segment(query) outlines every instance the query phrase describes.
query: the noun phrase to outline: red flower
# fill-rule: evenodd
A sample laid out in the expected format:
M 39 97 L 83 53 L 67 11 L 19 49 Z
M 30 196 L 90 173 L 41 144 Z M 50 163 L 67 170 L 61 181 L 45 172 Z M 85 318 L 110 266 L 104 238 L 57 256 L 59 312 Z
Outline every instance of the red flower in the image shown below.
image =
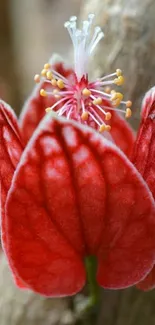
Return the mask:
M 152 193 L 154 200 L 155 198 L 155 87 L 153 87 L 146 95 L 143 101 L 142 108 L 142 119 L 134 149 L 134 151 L 132 159 L 134 164 L 148 185 L 150 190 Z M 155 266 L 147 277 L 137 286 L 144 290 L 151 289 L 155 287 Z
M 109 101 L 110 97 L 115 104 L 121 103 L 121 94 L 114 92 L 108 97 L 101 87 L 101 81 L 89 83 L 87 76 L 79 66 L 76 74 L 71 70 L 65 68 L 62 62 L 53 67 L 50 62 L 48 69 L 54 76 L 50 77 L 51 84 L 44 84 L 47 80 L 43 79 L 42 84 L 50 87 L 40 93 L 50 92 L 50 97 L 40 97 L 39 92 L 43 85 L 36 86 L 36 90 L 29 99 L 22 114 L 19 130 L 17 121 L 10 107 L 1 100 L 0 107 L 0 130 L 1 134 L 0 153 L 1 200 L 2 222 L 2 236 L 3 246 L 16 282 L 18 286 L 27 287 L 43 295 L 54 296 L 72 295 L 82 289 L 86 280 L 84 261 L 89 256 L 96 256 L 98 263 L 97 280 L 100 285 L 106 288 L 124 288 L 137 283 L 145 277 L 152 269 L 155 259 L 155 204 L 150 190 L 140 174 L 128 158 L 133 148 L 134 137 L 132 131 L 127 124 L 114 109 Z M 56 113 L 49 112 L 42 120 L 47 101 L 52 105 L 48 111 L 53 107 Z M 111 133 L 107 133 L 108 128 L 105 121 L 110 110 L 110 118 Z M 54 96 L 50 89 L 55 87 L 53 78 L 56 82 L 58 91 Z M 83 28 L 83 34 L 91 22 L 92 14 Z M 96 37 L 95 41 L 102 36 L 100 30 L 96 28 Z M 75 17 L 72 17 L 70 23 L 75 31 Z M 101 101 L 95 95 L 95 91 L 100 91 Z M 50 74 L 43 70 L 42 74 L 49 78 Z M 100 131 L 106 130 L 101 135 L 97 131 L 98 125 Z M 82 39 L 77 32 L 80 47 Z M 62 74 L 58 81 L 58 72 Z M 68 89 L 73 84 L 70 94 Z M 61 91 L 63 79 L 65 84 Z M 64 97 L 64 105 L 60 102 Z M 83 119 L 83 113 L 88 117 Z M 130 111 L 128 106 L 126 112 Z M 117 71 L 115 75 L 121 73 Z M 121 104 L 126 105 L 126 101 Z

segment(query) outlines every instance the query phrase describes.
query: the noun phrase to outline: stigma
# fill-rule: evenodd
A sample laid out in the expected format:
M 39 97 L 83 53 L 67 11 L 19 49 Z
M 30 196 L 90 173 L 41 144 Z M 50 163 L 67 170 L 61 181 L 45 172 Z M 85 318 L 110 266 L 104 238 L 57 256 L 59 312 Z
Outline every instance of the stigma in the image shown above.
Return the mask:
M 94 15 L 90 14 L 87 20 L 83 21 L 81 30 L 77 28 L 77 16 L 72 16 L 69 21 L 65 22 L 64 27 L 67 29 L 73 44 L 74 52 L 74 67 L 72 75 L 67 78 L 53 69 L 51 63 L 46 63 L 43 68 L 40 75 L 35 75 L 34 79 L 36 83 L 40 83 L 41 80 L 50 85 L 49 91 L 42 89 L 40 91 L 40 95 L 44 97 L 53 95 L 55 98 L 55 103 L 50 107 L 46 108 L 46 112 L 54 111 L 57 112 L 58 116 L 63 116 L 69 119 L 73 119 L 83 124 L 87 124 L 100 132 L 108 131 L 112 130 L 109 122 L 112 116 L 112 111 L 117 111 L 124 114 L 127 119 L 132 115 L 131 107 L 133 102 L 123 100 L 123 94 L 114 89 L 115 86 L 120 87 L 124 82 L 124 78 L 121 70 L 117 69 L 114 73 L 99 78 L 94 81 L 89 80 L 88 75 L 88 68 L 89 58 L 93 53 L 97 45 L 104 36 L 104 34 L 99 26 L 96 26 L 92 37 L 90 37 L 91 28 L 93 23 Z

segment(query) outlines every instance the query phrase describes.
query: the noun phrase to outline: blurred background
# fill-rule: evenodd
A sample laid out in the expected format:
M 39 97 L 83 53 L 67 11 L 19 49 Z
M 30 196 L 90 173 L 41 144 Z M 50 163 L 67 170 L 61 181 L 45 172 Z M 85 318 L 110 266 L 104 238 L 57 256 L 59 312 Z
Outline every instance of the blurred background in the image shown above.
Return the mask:
M 123 69 L 126 79 L 124 88 L 125 98 L 133 100 L 133 116 L 131 120 L 132 125 L 136 129 L 139 122 L 141 101 L 146 91 L 155 84 L 155 0 L 28 0 L 0 0 L 0 97 L 5 100 L 19 113 L 25 100 L 32 90 L 34 83 L 33 76 L 40 71 L 53 52 L 57 52 L 67 58 L 70 52 L 71 42 L 63 26 L 64 22 L 72 15 L 77 15 L 84 19 L 92 12 L 96 14 L 96 23 L 103 27 L 105 32 L 105 39 L 100 44 L 90 65 L 90 73 L 95 76 L 113 72 L 117 68 Z M 102 298 L 98 314 L 98 322 L 94 322 L 93 314 L 89 319 L 80 319 L 76 310 L 72 299 L 46 299 L 29 292 L 24 292 L 15 288 L 3 254 L 1 252 L 0 271 L 0 325 L 78 325 L 82 324 L 89 325 L 155 325 L 155 291 L 143 293 L 134 288 L 120 291 L 102 291 Z
M 69 52 L 71 43 L 68 35 L 63 25 L 66 20 L 73 14 L 79 15 L 82 0 L 72 0 L 68 1 L 62 0 L 28 0 L 24 1 L 18 0 L 1 0 L 0 3 L 0 81 L 0 96 L 11 104 L 17 112 L 19 112 L 24 101 L 34 86 L 34 82 L 33 78 L 35 74 L 41 70 L 44 64 L 54 52 L 56 52 L 67 57 Z

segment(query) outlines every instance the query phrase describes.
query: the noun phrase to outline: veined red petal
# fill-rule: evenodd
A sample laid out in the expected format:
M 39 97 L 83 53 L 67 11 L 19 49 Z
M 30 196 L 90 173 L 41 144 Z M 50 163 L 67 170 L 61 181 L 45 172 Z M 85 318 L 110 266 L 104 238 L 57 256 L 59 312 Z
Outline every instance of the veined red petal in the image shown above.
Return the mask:
M 128 158 L 131 158 L 135 141 L 135 136 L 134 132 L 130 126 L 123 117 L 116 112 L 112 112 L 112 117 L 110 123 L 111 127 L 111 131 L 110 132 L 114 140 L 116 145 L 123 151 Z
M 20 158 L 23 148 L 19 131 L 17 119 L 13 111 L 10 106 L 1 100 L 0 103 L 0 170 L 1 192 L 1 210 L 2 214 L 3 214 L 6 197 L 11 184 L 11 181 L 15 170 Z
M 5 205 L 7 194 L 11 184 L 12 178 L 21 155 L 23 150 L 23 147 L 19 129 L 17 119 L 13 111 L 9 105 L 1 100 L 0 103 L 0 177 L 1 191 L 0 196 L 1 213 L 2 233 L 2 240 L 5 241 L 5 236 L 6 232 L 5 231 Z M 21 288 L 26 286 L 17 278 L 15 278 L 15 282 L 16 280 Z M 6 254 L 7 252 L 7 247 L 5 246 Z
M 134 164 L 143 177 L 147 183 L 154 197 L 155 197 L 155 162 L 154 158 L 155 152 L 155 87 L 154 87 L 147 93 L 144 99 L 142 107 L 142 120 L 139 129 L 136 141 L 134 148 L 132 160 Z
M 105 143 L 103 147 L 96 137 L 89 142 L 91 149 L 95 151 L 95 155 L 100 165 L 106 186 L 106 193 L 105 210 L 102 228 L 102 236 L 96 252 L 99 261 L 99 265 L 97 277 L 99 284 L 105 288 L 125 288 L 137 282 L 147 274 L 154 264 L 154 235 L 155 229 L 151 228 L 155 226 L 155 219 L 154 201 L 148 188 L 143 180 L 132 165 L 120 151 Z
M 144 97 L 142 104 L 141 115 L 141 117 L 143 121 L 147 118 L 150 113 L 150 110 L 152 105 L 155 101 L 155 87 L 152 87 L 146 94 Z
M 104 110 L 111 113 L 111 118 L 108 122 L 108 123 L 111 127 L 111 131 L 107 133 L 103 132 L 103 136 L 104 136 L 109 140 L 113 142 L 124 152 L 126 156 L 130 159 L 133 152 L 134 145 L 135 141 L 135 134 L 133 130 L 127 121 L 116 111 L 111 110 L 107 108 Z M 103 108 L 106 107 L 111 107 L 111 102 L 108 100 L 104 100 L 103 103 Z M 102 113 L 98 111 L 98 115 L 102 118 L 103 118 Z
M 8 259 L 13 272 L 21 278 L 31 289 L 42 294 L 50 296 L 60 296 L 74 294 L 82 288 L 85 282 L 85 274 L 83 262 L 86 255 L 97 255 L 99 262 L 98 280 L 101 286 L 119 288 L 131 285 L 143 278 L 153 266 L 155 255 L 155 206 L 151 195 L 137 171 L 119 149 L 90 128 L 65 119 L 58 119 L 49 113 L 34 134 L 22 156 L 8 196 L 7 205 L 6 236 L 4 244 L 8 247 Z
M 155 200 L 155 86 L 145 95 L 142 106 L 142 119 L 137 138 L 135 145 L 133 157 L 133 162 L 138 170 L 142 175 L 144 179 L 148 185 L 153 195 Z M 155 287 L 155 266 L 150 274 L 140 283 L 139 282 L 138 287 L 144 290 L 148 290 Z
M 46 114 L 45 109 L 49 106 L 54 104 L 55 100 L 54 96 L 43 97 L 40 95 L 40 91 L 43 87 L 46 90 L 51 90 L 52 88 L 53 87 L 48 84 L 47 84 L 43 81 L 38 84 L 35 87 L 32 93 L 25 103 L 20 116 L 19 122 L 21 130 L 21 133 L 25 143 L 26 145 L 27 143 L 31 137 L 35 129 L 38 125 L 41 120 L 45 115 Z
M 38 125 L 41 120 L 45 115 L 46 114 L 45 109 L 50 106 L 54 104 L 56 100 L 54 96 L 41 97 L 40 92 L 42 88 L 49 91 L 52 89 L 52 85 L 46 83 L 46 82 L 43 81 L 36 85 L 32 93 L 28 99 L 27 100 L 23 108 L 21 113 L 19 122 L 20 124 L 22 136 L 26 144 L 32 135 L 35 129 Z M 65 67 L 65 66 L 62 62 L 58 62 L 58 63 L 53 64 L 53 69 L 55 70 L 67 78 L 72 72 L 72 70 Z

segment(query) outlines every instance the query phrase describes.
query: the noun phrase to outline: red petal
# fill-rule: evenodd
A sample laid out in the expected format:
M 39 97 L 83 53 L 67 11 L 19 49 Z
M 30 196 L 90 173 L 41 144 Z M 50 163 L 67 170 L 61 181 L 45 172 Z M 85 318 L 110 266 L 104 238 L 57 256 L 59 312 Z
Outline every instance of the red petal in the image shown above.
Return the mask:
M 142 103 L 141 116 L 142 120 L 144 121 L 148 116 L 151 112 L 150 111 L 152 105 L 155 101 L 155 87 L 152 87 L 146 94 L 144 98 Z
M 144 179 L 148 185 L 155 199 L 155 86 L 147 93 L 143 101 L 142 108 L 142 119 L 138 134 L 137 139 L 134 150 L 133 161 L 136 167 L 142 175 Z M 147 290 L 155 287 L 155 266 L 152 271 L 143 282 L 138 285 L 138 287 L 144 290 Z
M 154 158 L 155 154 L 155 88 L 152 88 L 146 95 L 143 102 L 142 109 L 142 119 L 140 127 L 138 133 L 137 138 L 134 149 L 132 160 L 134 164 L 145 180 L 148 184 L 150 189 L 151 190 L 154 197 L 155 197 L 155 162 Z
M 114 140 L 116 145 L 123 151 L 128 158 L 130 158 L 133 151 L 133 149 L 135 141 L 135 135 L 132 129 L 125 119 L 120 116 L 117 112 L 113 112 L 112 114 L 111 125 L 111 134 Z
M 18 288 L 19 287 L 21 289 L 28 289 L 30 288 L 26 285 L 25 284 L 20 278 L 19 280 L 19 277 L 14 276 L 14 281 Z
M 7 193 L 10 187 L 12 178 L 15 170 L 20 158 L 23 148 L 21 142 L 21 140 L 18 126 L 17 119 L 13 111 L 9 105 L 2 101 L 0 101 L 0 169 L 1 191 L 1 197 L 2 213 L 4 210 L 4 206 L 6 198 Z
M 97 253 L 99 260 L 99 266 L 97 278 L 100 285 L 106 288 L 124 288 L 137 282 L 147 274 L 152 267 L 154 262 L 155 242 L 155 218 L 155 206 L 151 195 L 146 185 L 131 163 L 114 147 L 104 144 L 104 146 L 100 144 L 97 138 L 95 142 L 91 137 L 91 149 L 94 150 L 103 174 L 106 187 L 106 201 L 104 219 L 104 226 L 101 225 L 102 231 L 102 235 Z M 95 216 L 96 223 L 97 221 Z
M 99 269 L 98 280 L 100 284 L 106 287 L 121 287 L 128 286 L 140 280 L 151 269 L 155 255 L 155 241 L 154 220 L 155 206 L 148 190 L 135 168 L 118 149 L 90 128 L 86 128 L 74 122 L 63 119 L 58 120 L 49 114 L 35 133 L 23 155 L 11 188 L 7 204 L 7 234 L 6 243 L 9 248 L 8 253 L 8 258 L 13 271 L 31 288 L 39 293 L 51 296 L 73 294 L 81 289 L 85 281 L 85 274 L 83 264 L 84 256 L 95 254 L 99 257 Z
M 43 88 L 47 90 L 51 90 L 52 86 L 42 81 L 41 83 L 34 88 L 34 90 L 26 102 L 22 110 L 22 112 L 20 118 L 20 122 L 21 132 L 26 145 L 31 136 L 41 120 L 45 115 L 45 109 L 50 106 L 52 106 L 55 102 L 56 101 L 54 96 L 52 96 L 44 97 L 40 96 L 40 90 Z M 67 77 L 73 72 L 69 69 L 67 67 L 66 69 L 64 64 L 62 63 L 57 63 L 53 65 L 53 69 L 60 73 L 61 74 L 66 77 Z
M 111 111 L 109 110 L 111 113 L 112 117 L 110 121 L 108 121 L 108 123 L 111 127 L 110 135 L 111 135 L 114 142 L 125 154 L 128 158 L 131 158 L 135 141 L 135 136 L 134 132 L 127 121 L 116 111 Z M 104 106 L 109 107 L 107 106 L 111 107 L 111 103 L 108 101 L 104 100 L 104 103 L 103 108 Z M 106 110 L 108 113 L 108 109 Z
M 1 191 L 1 219 L 3 231 L 2 236 L 5 241 L 5 228 L 4 230 L 5 222 L 5 203 L 8 191 L 10 187 L 13 175 L 17 165 L 20 159 L 21 154 L 23 150 L 17 119 L 13 111 L 9 105 L 2 101 L 0 101 L 0 140 L 1 138 L 0 145 L 0 169 Z M 19 283 L 20 279 L 15 279 Z M 6 252 L 8 247 L 5 247 Z M 21 288 L 21 283 L 20 286 Z

